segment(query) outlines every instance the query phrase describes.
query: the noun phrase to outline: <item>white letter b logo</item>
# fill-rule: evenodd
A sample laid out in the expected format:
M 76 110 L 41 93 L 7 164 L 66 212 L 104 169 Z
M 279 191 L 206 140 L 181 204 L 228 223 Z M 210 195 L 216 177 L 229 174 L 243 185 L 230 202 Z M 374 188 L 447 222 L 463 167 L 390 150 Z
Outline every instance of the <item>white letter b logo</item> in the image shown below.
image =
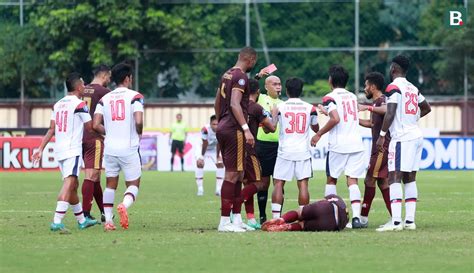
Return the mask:
M 458 11 L 449 11 L 450 17 L 450 25 L 453 26 L 458 26 L 462 25 L 462 13 Z

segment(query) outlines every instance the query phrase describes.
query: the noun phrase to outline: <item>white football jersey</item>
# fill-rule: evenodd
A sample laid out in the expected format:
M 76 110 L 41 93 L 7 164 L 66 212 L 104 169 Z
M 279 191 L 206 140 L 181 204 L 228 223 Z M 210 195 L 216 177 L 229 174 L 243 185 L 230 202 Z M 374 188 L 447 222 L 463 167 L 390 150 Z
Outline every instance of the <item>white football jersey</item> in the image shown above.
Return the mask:
M 407 141 L 422 137 L 422 132 L 418 125 L 418 120 L 420 116 L 419 103 L 423 102 L 425 99 L 420 93 L 417 88 L 403 77 L 399 77 L 386 87 L 385 96 L 388 98 L 386 103 L 397 103 L 397 108 L 395 117 L 389 129 L 392 139 L 396 141 Z
M 357 104 L 357 97 L 352 93 L 342 88 L 335 88 L 332 92 L 323 97 L 323 105 L 328 113 L 332 111 L 336 110 L 340 119 L 339 123 L 329 131 L 328 142 L 328 150 L 342 154 L 349 153 L 359 152 L 364 150 L 362 139 L 359 130 L 359 116 Z
M 217 143 L 216 132 L 212 130 L 212 127 L 208 124 L 201 129 L 201 138 L 208 141 L 208 145 L 207 150 L 215 150 L 217 145 Z
M 120 87 L 105 95 L 99 102 L 96 109 L 95 114 L 102 114 L 106 133 L 104 143 L 104 155 L 121 156 L 127 156 L 137 152 L 139 148 L 140 139 L 136 129 L 134 115 L 135 112 L 144 112 L 144 98 L 142 94 L 124 87 Z
M 278 156 L 286 160 L 297 161 L 305 160 L 311 158 L 310 147 L 310 125 L 317 125 L 317 112 L 314 106 L 297 98 L 291 98 L 284 102 L 277 105 L 279 112 L 278 116 L 280 125 L 279 136 Z
M 85 123 L 92 120 L 91 119 L 86 103 L 74 95 L 68 95 L 57 102 L 54 106 L 51 118 L 55 123 L 55 156 L 57 161 L 77 156 L 82 155 L 82 140 L 84 124 Z

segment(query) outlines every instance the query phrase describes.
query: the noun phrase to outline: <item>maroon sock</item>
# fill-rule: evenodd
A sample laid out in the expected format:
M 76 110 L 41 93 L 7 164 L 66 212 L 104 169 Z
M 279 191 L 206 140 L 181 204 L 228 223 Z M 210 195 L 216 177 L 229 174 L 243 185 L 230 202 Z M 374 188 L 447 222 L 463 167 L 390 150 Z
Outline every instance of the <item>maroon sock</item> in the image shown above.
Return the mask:
M 228 181 L 224 180 L 221 190 L 221 216 L 224 216 L 229 217 L 232 209 L 233 200 L 234 200 L 235 185 L 232 183 Z
M 244 187 L 241 192 L 241 196 L 244 201 L 251 199 L 253 199 L 253 197 L 257 192 L 258 190 L 256 185 L 252 183 Z
M 245 201 L 245 209 L 247 216 L 248 219 L 256 217 L 254 215 L 254 200 L 253 196 L 251 197 Z
M 294 224 L 290 224 L 290 228 L 289 231 L 301 231 L 303 230 L 300 224 L 298 223 L 292 223 Z
M 103 202 L 103 194 L 100 182 L 100 180 L 95 182 L 94 183 L 94 193 L 93 195 L 99 209 L 102 215 L 104 213 Z
M 365 186 L 364 196 L 362 204 L 361 215 L 367 217 L 369 214 L 370 208 L 372 203 L 375 196 L 375 191 L 376 191 L 375 187 L 371 187 Z
M 293 210 L 294 211 L 288 211 L 287 213 L 283 214 L 282 218 L 283 218 L 286 223 L 291 223 L 297 221 L 299 217 L 297 211 Z
M 83 199 L 82 206 L 83 212 L 85 212 L 87 213 L 91 211 L 92 204 L 94 191 L 94 182 L 90 180 L 86 179 L 84 179 L 82 186 L 82 195 Z
M 391 210 L 391 206 L 390 195 L 389 188 L 388 188 L 381 190 L 382 195 L 387 209 L 390 215 L 392 215 Z
M 234 195 L 232 211 L 235 214 L 240 214 L 243 201 L 242 198 L 241 194 L 242 188 L 242 182 L 239 181 L 235 183 L 234 190 Z

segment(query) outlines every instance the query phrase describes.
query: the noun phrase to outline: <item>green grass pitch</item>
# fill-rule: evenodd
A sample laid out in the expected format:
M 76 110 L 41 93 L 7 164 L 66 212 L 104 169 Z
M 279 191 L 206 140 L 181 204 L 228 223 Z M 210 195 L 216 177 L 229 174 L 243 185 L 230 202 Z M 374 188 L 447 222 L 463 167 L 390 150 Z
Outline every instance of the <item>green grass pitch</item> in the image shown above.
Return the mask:
M 197 197 L 193 173 L 144 172 L 137 202 L 129 209 L 131 221 L 129 230 L 124 231 L 119 226 L 117 232 L 105 233 L 99 225 L 83 231 L 77 229 L 73 214 L 69 211 L 66 216 L 65 224 L 73 233 L 69 235 L 62 235 L 48 231 L 61 182 L 59 172 L 27 173 L 0 173 L 0 272 L 7 272 L 473 272 L 473 228 L 474 224 L 473 201 L 474 172 L 450 171 L 422 171 L 418 175 L 419 198 L 417 210 L 417 231 L 379 234 L 374 229 L 387 221 L 388 216 L 378 191 L 371 211 L 369 229 L 356 231 L 347 230 L 337 233 L 277 233 L 249 232 L 242 234 L 220 234 L 216 230 L 219 219 L 220 199 L 214 195 L 214 176 L 211 171 L 205 174 L 205 197 Z M 324 189 L 323 172 L 317 172 L 310 182 L 311 200 L 322 198 Z M 287 183 L 284 211 L 295 208 L 297 200 L 295 183 Z M 342 180 L 338 186 L 338 193 L 347 201 L 348 191 Z M 115 203 L 121 202 L 124 185 L 121 181 Z M 93 214 L 98 215 L 94 203 Z

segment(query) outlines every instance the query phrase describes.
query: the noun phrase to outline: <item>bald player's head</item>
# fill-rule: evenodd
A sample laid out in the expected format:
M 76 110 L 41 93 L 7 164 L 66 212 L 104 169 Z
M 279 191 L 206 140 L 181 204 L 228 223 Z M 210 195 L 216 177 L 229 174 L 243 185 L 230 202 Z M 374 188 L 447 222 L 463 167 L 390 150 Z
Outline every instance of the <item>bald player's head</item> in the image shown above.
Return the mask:
M 252 70 L 256 63 L 257 59 L 257 52 L 251 47 L 245 47 L 240 50 L 239 55 L 238 62 L 244 65 L 246 67 L 243 67 L 246 73 L 250 72 Z
M 265 79 L 265 88 L 267 91 L 267 95 L 275 99 L 279 97 L 281 93 L 282 86 L 281 85 L 281 81 L 279 77 L 272 75 Z

